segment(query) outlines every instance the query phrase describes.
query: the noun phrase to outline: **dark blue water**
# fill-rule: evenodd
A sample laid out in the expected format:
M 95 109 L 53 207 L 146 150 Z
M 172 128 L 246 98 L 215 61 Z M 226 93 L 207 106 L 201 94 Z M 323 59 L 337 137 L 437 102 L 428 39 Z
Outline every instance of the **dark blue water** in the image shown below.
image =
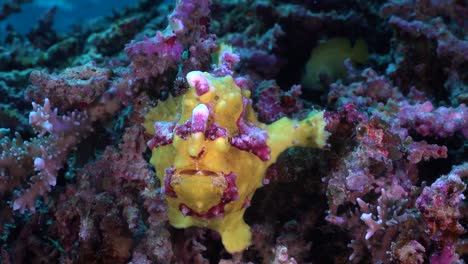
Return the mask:
M 7 24 L 11 24 L 15 30 L 21 33 L 27 33 L 42 15 L 48 10 L 54 6 L 57 6 L 57 10 L 55 20 L 54 29 L 59 32 L 69 31 L 72 24 L 77 23 L 81 23 L 86 20 L 101 16 L 110 15 L 112 14 L 113 10 L 118 10 L 123 7 L 138 3 L 138 0 L 32 0 L 34 2 L 22 5 L 22 12 L 12 15 L 4 21 L 0 21 L 0 27 L 3 32 Z M 4 3 L 9 0 L 0 0 L 0 7 Z

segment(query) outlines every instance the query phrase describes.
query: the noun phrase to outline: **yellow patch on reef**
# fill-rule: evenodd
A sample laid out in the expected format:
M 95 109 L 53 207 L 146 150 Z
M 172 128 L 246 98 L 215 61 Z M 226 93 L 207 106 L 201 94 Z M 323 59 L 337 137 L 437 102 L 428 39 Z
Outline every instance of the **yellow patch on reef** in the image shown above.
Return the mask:
M 233 47 L 223 42 L 222 41 L 219 45 L 217 50 L 210 55 L 211 57 L 212 64 L 218 65 L 219 67 L 222 60 L 221 57 L 224 52 L 234 53 L 233 51 Z
M 325 74 L 333 80 L 345 77 L 346 75 L 346 70 L 344 66 L 344 62 L 348 57 L 354 62 L 364 64 L 368 59 L 368 52 L 367 45 L 364 40 L 360 39 L 355 42 L 353 47 L 347 38 L 333 38 L 317 45 L 312 51 L 309 60 L 307 61 L 301 83 L 304 89 L 309 89 L 316 90 L 320 89 L 319 76 L 321 74 Z
M 154 124 L 159 121 L 176 122 L 178 127 L 191 122 L 195 107 L 203 104 L 209 109 L 208 127 L 213 124 L 225 129 L 226 136 L 207 138 L 207 134 L 202 132 L 190 133 L 181 136 L 174 132 L 170 144 L 156 146 L 152 150 L 151 164 L 155 166 L 157 175 L 163 188 L 173 191 L 171 195 L 164 193 L 168 206 L 168 217 L 171 224 L 178 229 L 192 226 L 207 227 L 218 232 L 227 251 L 232 253 L 244 250 L 251 242 L 251 234 L 249 226 L 243 221 L 243 215 L 257 188 L 261 187 L 267 167 L 275 162 L 279 154 L 286 149 L 293 146 L 324 147 L 328 134 L 324 129 L 326 124 L 323 117 L 323 112 L 317 111 L 311 112 L 306 119 L 300 121 L 287 118 L 283 118 L 269 125 L 260 123 L 257 119 L 250 100 L 250 91 L 238 87 L 231 76 L 216 78 L 207 73 L 193 72 L 191 76 L 197 75 L 208 84 L 210 90 L 199 96 L 193 86 L 182 96 L 175 98 L 171 97 L 158 105 L 146 115 L 144 126 L 148 134 L 155 135 Z M 231 144 L 230 140 L 241 132 L 237 122 L 239 118 L 243 118 L 245 123 L 252 124 L 266 131 L 268 135 L 266 142 L 269 148 L 269 159 L 264 161 L 251 152 L 239 149 Z M 224 175 L 235 174 L 236 199 L 225 201 L 226 191 L 230 183 Z M 210 210 L 221 204 L 223 213 L 212 217 Z M 189 216 L 187 207 L 191 210 Z

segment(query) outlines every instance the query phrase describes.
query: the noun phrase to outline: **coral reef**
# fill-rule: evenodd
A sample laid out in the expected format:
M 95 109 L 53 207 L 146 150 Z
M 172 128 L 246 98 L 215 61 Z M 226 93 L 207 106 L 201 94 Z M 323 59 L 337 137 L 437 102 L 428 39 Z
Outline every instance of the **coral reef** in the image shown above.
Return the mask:
M 23 4 L 32 2 L 34 0 L 11 0 L 3 3 L 0 10 L 0 20 L 4 20 L 5 19 L 11 15 L 15 13 L 21 12 L 21 5 Z
M 0 20 L 5 29 L 0 45 L 0 263 L 396 263 L 464 263 L 468 260 L 467 205 L 468 154 L 468 4 L 464 1 L 383 0 L 379 1 L 246 0 L 190 0 L 156 1 L 143 0 L 111 15 L 76 25 L 66 32 L 56 32 L 53 26 L 58 7 L 47 10 L 27 34 L 18 33 L 13 25 L 3 25 L 5 20 L 36 2 L 32 0 L 10 0 L 0 5 Z M 330 77 L 319 67 L 313 67 L 314 82 L 320 89 L 301 87 L 310 54 L 321 51 L 314 65 L 331 58 L 340 73 Z M 365 60 L 356 60 L 350 47 L 366 42 Z M 345 52 L 320 45 L 337 39 L 346 44 Z

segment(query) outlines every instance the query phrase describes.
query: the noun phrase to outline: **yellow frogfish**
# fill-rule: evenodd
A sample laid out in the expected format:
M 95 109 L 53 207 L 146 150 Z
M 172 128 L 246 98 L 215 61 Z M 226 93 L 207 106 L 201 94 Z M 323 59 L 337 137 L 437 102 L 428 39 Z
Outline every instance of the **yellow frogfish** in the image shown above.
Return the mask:
M 354 63 L 363 64 L 367 62 L 369 56 L 366 42 L 362 38 L 355 41 L 354 45 L 351 44 L 350 40 L 343 38 L 332 38 L 317 45 L 312 51 L 309 60 L 307 61 L 301 83 L 303 88 L 307 90 L 320 90 L 320 75 L 325 74 L 333 81 L 346 76 L 346 70 L 344 64 L 345 61 L 348 57 Z
M 193 226 L 209 228 L 218 232 L 227 251 L 231 253 L 242 251 L 251 244 L 251 230 L 243 219 L 244 212 L 249 205 L 256 189 L 262 186 L 265 173 L 268 167 L 275 162 L 279 154 L 286 149 L 293 146 L 316 147 L 320 148 L 325 145 L 328 134 L 325 130 L 326 123 L 322 111 L 312 111 L 305 120 L 295 120 L 284 117 L 269 125 L 259 122 L 253 109 L 249 89 L 244 87 L 242 78 L 234 79 L 230 76 L 216 77 L 204 72 L 194 71 L 187 74 L 186 78 L 190 87 L 184 95 L 177 97 L 170 97 L 165 101 L 161 102 L 145 116 L 144 128 L 152 137 L 148 144 L 152 151 L 151 162 L 155 167 L 168 207 L 168 219 L 175 228 L 185 228 Z

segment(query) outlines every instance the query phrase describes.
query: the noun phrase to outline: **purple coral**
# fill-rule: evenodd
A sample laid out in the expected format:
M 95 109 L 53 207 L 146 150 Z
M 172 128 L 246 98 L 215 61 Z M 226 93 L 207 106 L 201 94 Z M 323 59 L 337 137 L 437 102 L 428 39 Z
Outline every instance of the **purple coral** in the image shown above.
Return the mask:
M 462 216 L 459 207 L 461 202 L 464 198 L 463 192 L 466 188 L 466 184 L 462 181 L 468 176 L 468 162 L 461 165 L 453 167 L 450 173 L 439 178 L 429 187 L 425 187 L 421 194 L 416 201 L 416 206 L 421 212 L 425 223 L 430 233 L 432 239 L 437 245 L 436 250 L 431 257 L 431 263 L 452 263 L 458 260 L 459 256 L 455 252 L 455 246 L 458 236 L 466 231 L 459 221 Z
M 412 193 L 418 178 L 418 169 L 415 164 L 432 159 L 443 159 L 448 157 L 448 147 L 439 145 L 430 144 L 425 141 L 412 139 L 412 130 L 425 137 L 453 137 L 455 132 L 462 134 L 466 125 L 465 106 L 434 108 L 431 103 L 410 103 L 420 101 L 421 96 L 414 91 L 405 98 L 387 78 L 373 74 L 356 75 L 354 83 L 333 85 L 329 97 L 341 111 L 327 113 L 328 128 L 337 137 L 342 137 L 352 133 L 358 144 L 335 168 L 327 177 L 327 192 L 331 213 L 326 217 L 329 222 L 349 230 L 357 229 L 349 245 L 354 251 L 348 258 L 354 262 L 362 260 L 363 255 L 372 254 L 372 259 L 384 261 L 387 259 L 386 252 L 392 250 L 392 259 L 406 260 L 409 254 L 417 255 L 419 259 L 430 253 L 428 245 L 420 227 L 401 226 L 404 222 L 410 225 L 420 217 L 409 209 L 419 205 L 417 194 Z M 346 204 L 356 204 L 359 208 L 360 214 L 350 211 L 351 216 L 335 213 L 341 205 L 346 208 Z M 382 250 L 374 250 L 364 254 L 366 247 L 375 243 L 379 239 Z M 406 228 L 410 228 L 418 237 L 402 236 L 400 232 Z M 373 92 L 379 91 L 378 87 L 392 92 L 380 97 Z M 363 198 L 370 194 L 376 194 L 378 198 L 370 200 Z M 385 105 L 376 102 L 390 99 Z M 441 241 L 449 241 L 453 245 L 453 240 L 445 238 Z M 453 234 L 453 239 L 461 234 Z M 374 89 L 369 89 L 374 85 Z
M 49 100 L 46 99 L 43 107 L 33 103 L 33 110 L 30 114 L 29 121 L 40 137 L 44 137 L 44 142 L 40 146 L 40 154 L 33 157 L 34 161 L 34 169 L 38 174 L 30 178 L 32 181 L 30 188 L 16 198 L 13 204 L 13 209 L 23 211 L 27 209 L 35 211 L 35 199 L 39 196 L 41 196 L 50 191 L 51 187 L 56 185 L 56 179 L 58 170 L 62 168 L 63 164 L 69 153 L 75 145 L 87 135 L 91 129 L 90 123 L 87 115 L 74 112 L 67 116 L 57 116 L 57 109 L 52 110 Z
M 209 55 L 217 46 L 215 42 L 216 37 L 208 33 L 208 26 L 205 22 L 210 11 L 209 6 L 212 3 L 208 0 L 199 0 L 195 1 L 177 1 L 176 7 L 172 13 L 168 16 L 169 23 L 168 27 L 163 31 L 158 31 L 154 37 L 149 38 L 139 41 L 134 41 L 126 46 L 125 51 L 132 61 L 131 65 L 135 79 L 147 81 L 163 74 L 170 69 L 176 70 L 177 65 L 182 59 L 182 54 L 188 45 L 189 58 L 184 59 L 185 68 L 184 72 L 201 69 Z
M 458 64 L 468 61 L 468 41 L 460 40 L 449 31 L 440 19 L 435 19 L 429 23 L 425 23 L 420 21 L 414 21 L 410 22 L 398 17 L 391 17 L 389 24 L 397 28 L 401 31 L 409 34 L 415 37 L 423 36 L 431 40 L 435 40 L 438 48 L 436 49 L 438 56 L 450 58 L 453 62 L 451 63 Z
M 456 108 L 440 107 L 435 110 L 430 101 L 422 104 L 411 105 L 406 102 L 402 102 L 400 105 L 400 111 L 397 113 L 402 126 L 414 129 L 420 134 L 424 136 L 432 136 L 447 137 L 452 135 L 456 132 L 460 132 L 466 138 L 468 138 L 468 108 L 463 104 L 462 104 Z
M 255 88 L 254 101 L 255 99 L 254 105 L 259 119 L 265 122 L 271 123 L 281 118 L 297 112 L 303 108 L 303 102 L 300 96 L 302 93 L 301 86 L 297 85 L 292 86 L 289 91 L 282 91 L 278 85 L 273 81 L 263 81 Z
M 176 35 L 164 35 L 160 31 L 154 37 L 145 39 L 145 40 L 128 44 L 125 49 L 126 52 L 132 61 L 133 72 L 134 72 L 136 78 L 145 80 L 149 78 L 154 78 L 162 74 L 167 70 L 174 67 L 181 59 L 183 48 L 182 44 L 177 39 Z
M 28 100 L 35 101 L 41 101 L 47 98 L 51 101 L 52 105 L 57 106 L 61 111 L 68 110 L 72 108 L 85 108 L 99 97 L 108 87 L 112 73 L 109 69 L 97 67 L 94 63 L 89 63 L 85 65 L 66 69 L 59 74 L 49 74 L 39 71 L 33 71 L 30 75 L 30 80 L 31 84 L 27 89 L 26 93 Z
M 48 98 L 46 98 L 43 107 L 33 102 L 32 104 L 33 108 L 29 115 L 29 122 L 30 124 L 40 136 L 44 136 L 47 133 L 54 134 L 65 133 L 69 133 L 72 131 L 76 131 L 80 126 L 86 128 L 88 120 L 87 121 L 88 117 L 86 113 L 73 112 L 68 116 L 58 116 L 58 108 L 52 110 L 50 102 Z M 90 130 L 88 128 L 83 130 Z

